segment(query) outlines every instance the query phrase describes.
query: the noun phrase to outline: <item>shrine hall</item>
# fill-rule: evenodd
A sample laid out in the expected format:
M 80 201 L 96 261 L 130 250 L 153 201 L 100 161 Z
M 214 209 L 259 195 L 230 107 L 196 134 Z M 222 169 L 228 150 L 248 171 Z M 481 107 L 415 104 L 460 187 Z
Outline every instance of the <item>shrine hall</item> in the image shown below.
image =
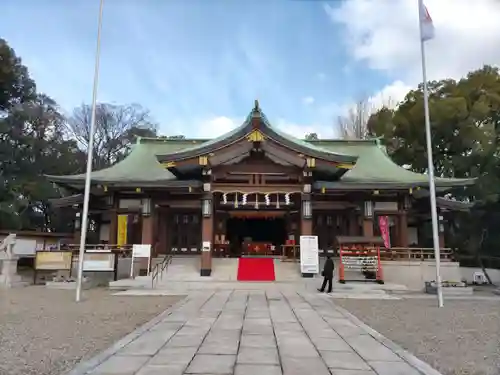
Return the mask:
M 355 140 L 324 139 L 314 140 L 297 139 L 272 126 L 256 102 L 246 120 L 237 128 L 215 139 L 138 138 L 129 155 L 111 167 L 91 172 L 90 218 L 93 224 L 88 236 L 88 242 L 120 245 L 133 244 L 151 244 L 154 258 L 166 254 L 200 257 L 200 276 L 212 275 L 212 257 L 285 256 L 297 251 L 300 235 L 316 235 L 320 249 L 335 252 L 338 246 L 337 240 L 340 236 L 365 237 L 380 236 L 378 216 L 387 216 L 392 246 L 407 248 L 411 246 L 429 246 L 432 240 L 428 228 L 430 222 L 427 175 L 415 173 L 394 163 L 379 139 Z M 75 243 L 79 242 L 81 212 L 85 174 L 47 177 L 73 195 L 59 200 L 59 205 L 70 205 L 79 207 L 75 223 Z M 436 186 L 439 195 L 473 184 L 474 179 L 458 179 L 437 177 Z M 439 198 L 442 210 L 446 210 L 445 198 Z M 444 247 L 444 236 L 441 230 L 440 239 Z

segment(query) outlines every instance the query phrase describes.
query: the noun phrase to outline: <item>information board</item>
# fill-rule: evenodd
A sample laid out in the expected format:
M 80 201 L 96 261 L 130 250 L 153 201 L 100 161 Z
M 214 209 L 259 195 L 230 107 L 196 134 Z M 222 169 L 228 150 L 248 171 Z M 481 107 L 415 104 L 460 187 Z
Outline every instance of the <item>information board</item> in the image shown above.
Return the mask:
M 133 247 L 133 257 L 136 258 L 149 258 L 151 254 L 151 245 L 149 244 L 134 244 Z
M 35 270 L 50 270 L 54 271 L 61 270 L 71 270 L 72 264 L 72 252 L 54 251 L 42 251 L 36 253 L 35 264 Z
M 315 274 L 319 273 L 319 255 L 318 236 L 300 236 L 300 259 L 301 273 L 306 274 Z
M 114 271 L 115 256 L 116 255 L 109 251 L 98 251 L 94 252 L 88 252 L 84 254 L 83 270 L 87 272 L 109 272 Z
M 13 249 L 13 253 L 18 256 L 25 257 L 32 256 L 30 257 L 35 256 L 35 255 L 37 248 L 37 243 L 36 239 L 28 239 L 16 237 L 16 240 Z
M 130 275 L 132 279 L 134 276 L 134 259 L 137 258 L 147 258 L 147 264 L 148 262 L 147 271 L 148 276 L 150 271 L 151 265 L 151 248 L 152 248 L 151 244 L 135 244 L 133 245 L 132 254 L 131 260 Z

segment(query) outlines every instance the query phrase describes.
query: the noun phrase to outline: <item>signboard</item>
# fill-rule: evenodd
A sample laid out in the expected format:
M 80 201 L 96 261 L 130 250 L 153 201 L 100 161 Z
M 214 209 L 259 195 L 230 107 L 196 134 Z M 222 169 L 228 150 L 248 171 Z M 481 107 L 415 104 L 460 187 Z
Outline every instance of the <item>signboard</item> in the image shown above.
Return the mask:
M 117 222 L 117 245 L 121 246 L 127 244 L 127 231 L 128 219 L 128 215 L 118 215 Z
M 16 237 L 16 241 L 13 248 L 13 252 L 15 255 L 23 257 L 28 256 L 34 256 L 36 252 L 37 248 L 37 243 L 36 239 L 28 239 Z
M 301 273 L 306 274 L 315 274 L 319 273 L 319 255 L 318 236 L 300 236 L 300 259 Z
M 44 251 L 36 253 L 35 264 L 35 270 L 51 270 L 55 271 L 60 270 L 71 270 L 72 264 L 72 252 L 60 251 Z
M 380 231 L 384 242 L 384 246 L 388 249 L 391 247 L 390 240 L 389 224 L 389 220 L 388 216 L 379 216 L 378 218 Z
M 132 256 L 136 258 L 149 258 L 151 254 L 151 245 L 149 244 L 134 244 L 133 247 L 133 252 Z
M 209 241 L 203 241 L 202 244 L 202 252 L 210 252 L 211 248 L 211 242 Z
M 130 272 L 130 277 L 133 278 L 134 276 L 134 259 L 137 258 L 147 258 L 148 260 L 148 264 L 147 268 L 148 276 L 150 271 L 151 265 L 151 244 L 133 244 L 132 253 Z
M 84 254 L 83 271 L 90 272 L 95 272 L 114 271 L 115 255 L 111 252 L 106 252 L 101 251 L 97 252 L 88 252 Z

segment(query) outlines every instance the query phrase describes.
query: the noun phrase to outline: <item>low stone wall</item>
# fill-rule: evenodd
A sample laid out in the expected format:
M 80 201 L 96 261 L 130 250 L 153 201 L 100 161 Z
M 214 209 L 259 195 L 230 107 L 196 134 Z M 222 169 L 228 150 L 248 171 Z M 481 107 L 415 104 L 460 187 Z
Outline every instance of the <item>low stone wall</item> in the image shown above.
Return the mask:
M 460 267 L 461 277 L 461 278 L 466 279 L 468 283 L 472 283 L 473 279 L 473 276 L 474 272 L 482 272 L 481 268 L 467 267 Z M 494 284 L 499 285 L 500 283 L 500 270 L 496 269 L 486 269 L 487 272 L 491 280 Z
M 427 261 L 382 261 L 382 264 L 385 282 L 405 285 L 411 290 L 423 290 L 425 281 L 431 281 L 436 279 L 436 268 L 433 260 Z M 462 277 L 458 262 L 441 262 L 440 273 L 443 281 L 460 281 Z
M 453 285 L 448 285 L 444 284 L 442 287 L 442 294 L 445 296 L 467 296 L 473 294 L 473 288 L 461 282 Z M 429 282 L 425 282 L 425 292 L 428 294 L 432 294 L 437 295 L 437 284 Z

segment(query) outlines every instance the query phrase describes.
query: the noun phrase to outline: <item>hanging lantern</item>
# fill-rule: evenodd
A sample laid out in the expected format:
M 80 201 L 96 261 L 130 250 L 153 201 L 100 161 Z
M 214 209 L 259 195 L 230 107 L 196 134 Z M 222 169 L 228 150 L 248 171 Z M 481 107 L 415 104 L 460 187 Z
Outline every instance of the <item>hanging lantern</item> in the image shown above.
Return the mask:
M 312 218 L 312 208 L 311 201 L 309 200 L 303 200 L 302 203 L 302 215 L 304 219 L 308 219 Z
M 211 199 L 203 199 L 202 202 L 202 213 L 203 217 L 210 217 L 212 213 L 212 203 Z
M 403 205 L 404 209 L 407 210 L 411 208 L 411 200 L 409 195 L 405 195 Z
M 76 212 L 75 215 L 74 227 L 77 231 L 78 230 L 81 228 L 81 214 L 80 212 Z
M 371 201 L 365 201 L 364 204 L 364 215 L 369 218 L 373 216 L 373 202 Z
M 144 198 L 146 199 L 142 199 L 142 214 L 143 216 L 147 216 L 151 215 L 151 199 L 149 198 Z

